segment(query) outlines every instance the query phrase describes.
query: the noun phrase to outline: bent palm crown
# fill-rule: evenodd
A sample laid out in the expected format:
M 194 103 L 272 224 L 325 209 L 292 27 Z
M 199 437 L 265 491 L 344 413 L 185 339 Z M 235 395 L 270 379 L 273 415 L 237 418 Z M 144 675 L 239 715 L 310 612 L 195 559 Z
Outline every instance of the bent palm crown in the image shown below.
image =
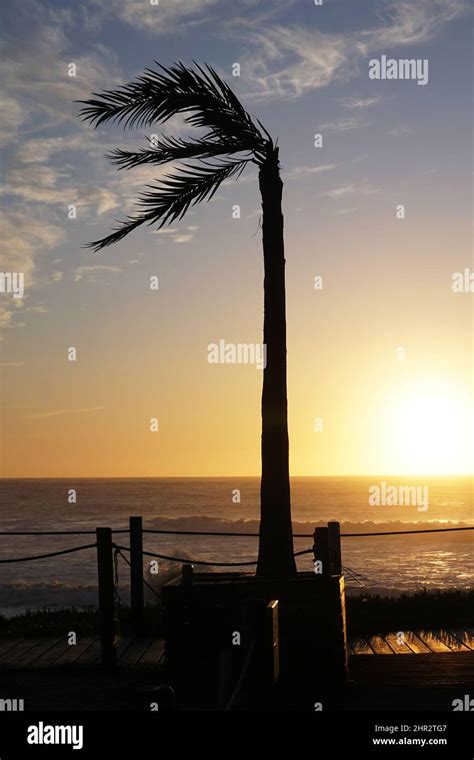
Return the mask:
M 114 122 L 128 128 L 149 126 L 155 123 L 165 123 L 175 114 L 186 113 L 185 122 L 192 126 L 209 130 L 204 136 L 197 139 L 185 139 L 163 136 L 151 143 L 149 148 L 133 152 L 116 149 L 107 156 L 122 170 L 146 164 L 159 165 L 189 159 L 199 162 L 178 166 L 176 173 L 167 175 L 156 185 L 151 185 L 138 197 L 136 214 L 125 219 L 114 232 L 100 240 L 87 244 L 96 251 L 117 242 L 142 224 L 157 224 L 159 228 L 182 218 L 190 206 L 205 200 L 210 200 L 223 181 L 231 177 L 238 178 L 249 161 L 261 165 L 276 151 L 271 137 L 260 122 L 256 125 L 230 88 L 210 66 L 189 68 L 179 62 L 168 68 L 158 65 L 159 71 L 149 69 L 132 83 L 96 96 L 101 99 L 78 101 L 84 104 L 79 115 L 96 128 L 106 122 Z

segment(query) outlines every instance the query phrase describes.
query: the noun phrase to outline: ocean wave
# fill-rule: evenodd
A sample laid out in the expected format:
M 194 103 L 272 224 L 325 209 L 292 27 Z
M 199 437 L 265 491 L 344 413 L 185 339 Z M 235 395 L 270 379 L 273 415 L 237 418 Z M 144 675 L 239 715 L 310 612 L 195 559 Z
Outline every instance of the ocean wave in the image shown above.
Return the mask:
M 259 529 L 259 520 L 243 519 L 234 520 L 225 518 L 196 515 L 174 518 L 156 517 L 144 520 L 143 526 L 145 530 L 196 531 L 216 533 L 243 533 L 247 534 L 258 533 Z M 367 520 L 363 521 L 340 521 L 341 533 L 369 533 L 420 530 L 428 530 L 472 527 L 472 525 L 463 521 L 430 520 L 416 521 L 403 521 L 399 520 L 381 521 Z M 311 538 L 316 527 L 327 527 L 327 521 L 293 521 L 293 533 L 298 534 L 306 534 L 306 537 Z M 449 540 L 474 541 L 471 531 L 459 531 L 449 533 Z M 437 534 L 429 533 L 421 537 L 426 540 L 446 539 L 446 533 Z

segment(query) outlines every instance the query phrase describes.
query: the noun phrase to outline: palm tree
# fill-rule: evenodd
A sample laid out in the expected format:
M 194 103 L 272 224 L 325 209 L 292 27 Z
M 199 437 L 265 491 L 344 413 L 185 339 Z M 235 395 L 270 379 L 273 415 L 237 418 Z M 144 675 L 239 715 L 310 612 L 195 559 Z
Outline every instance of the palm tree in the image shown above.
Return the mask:
M 97 128 L 106 122 L 121 124 L 124 128 L 143 127 L 166 122 L 175 114 L 186 114 L 185 121 L 193 127 L 206 129 L 204 136 L 187 139 L 164 136 L 137 152 L 114 149 L 108 157 L 120 168 L 128 169 L 146 164 L 158 165 L 190 159 L 193 163 L 184 163 L 157 184 L 149 186 L 138 198 L 136 214 L 128 217 L 109 235 L 88 245 L 95 251 L 116 243 L 142 224 L 163 226 L 183 217 L 190 206 L 204 200 L 209 201 L 223 181 L 240 175 L 248 163 L 258 164 L 263 213 L 262 218 L 264 269 L 264 339 L 267 360 L 263 375 L 262 412 L 262 437 L 261 516 L 257 576 L 284 578 L 296 573 L 292 534 L 289 474 L 289 450 L 287 416 L 286 339 L 283 219 L 281 206 L 282 190 L 279 168 L 279 149 L 259 120 L 254 121 L 229 87 L 210 66 L 202 67 L 195 63 L 193 69 L 179 62 L 168 68 L 158 65 L 158 70 L 148 69 L 131 84 L 95 95 L 95 99 L 82 101 L 81 118 Z

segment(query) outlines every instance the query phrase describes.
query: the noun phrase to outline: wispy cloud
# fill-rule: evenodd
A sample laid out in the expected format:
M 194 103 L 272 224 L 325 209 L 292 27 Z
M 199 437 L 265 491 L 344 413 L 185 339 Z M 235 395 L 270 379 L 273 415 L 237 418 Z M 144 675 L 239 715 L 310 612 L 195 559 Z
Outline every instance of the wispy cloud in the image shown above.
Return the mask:
M 98 407 L 80 408 L 68 408 L 55 410 L 51 410 L 39 412 L 31 414 L 25 416 L 26 419 L 43 419 L 51 417 L 67 415 L 72 414 L 82 414 L 95 412 L 104 410 L 103 405 Z
M 117 15 L 120 20 L 137 29 L 154 34 L 161 34 L 181 31 L 185 28 L 208 20 L 207 12 L 219 3 L 219 0 L 174 0 L 166 2 L 162 0 L 157 4 L 151 4 L 150 0 L 116 0 L 112 3 L 108 0 L 101 0 L 102 9 L 106 14 L 111 12 Z
M 363 128 L 370 126 L 370 122 L 363 120 L 358 116 L 348 118 L 344 118 L 333 121 L 325 122 L 320 125 L 320 128 L 327 131 L 346 131 Z
M 287 172 L 283 172 L 284 179 L 291 180 L 296 180 L 301 179 L 305 177 L 310 176 L 324 172 L 331 171 L 336 168 L 336 164 L 325 164 L 327 165 L 311 166 L 303 166 L 295 167 Z
M 109 273 L 110 272 L 116 273 L 124 271 L 120 267 L 109 265 L 85 265 L 77 267 L 74 271 L 74 280 L 78 282 L 85 278 L 91 282 L 95 282 L 95 274 L 103 272 Z
M 412 128 L 405 126 L 398 126 L 400 127 L 393 128 L 387 131 L 386 134 L 392 136 L 400 136 L 408 134 L 412 132 Z
M 249 30 L 248 39 L 249 50 L 244 59 L 247 79 L 251 84 L 248 96 L 260 99 L 279 98 L 294 99 L 314 90 L 324 87 L 335 81 L 347 81 L 358 74 L 360 61 L 372 53 L 427 41 L 437 34 L 443 25 L 456 18 L 466 11 L 467 5 L 464 0 L 402 0 L 402 2 L 393 2 L 386 6 L 385 11 L 378 14 L 378 23 L 371 28 L 344 34 L 334 34 L 299 26 L 267 26 Z M 359 99 L 352 107 L 358 109 L 368 104 L 366 99 Z
M 361 110 L 376 104 L 380 102 L 382 98 L 378 97 L 368 97 L 364 98 L 358 97 L 353 97 L 349 98 L 340 104 L 345 108 L 353 110 Z
M 380 192 L 379 188 L 375 187 L 366 180 L 352 183 L 334 188 L 321 193 L 322 196 L 337 200 L 347 196 L 356 194 L 362 196 L 368 196 L 376 194 Z

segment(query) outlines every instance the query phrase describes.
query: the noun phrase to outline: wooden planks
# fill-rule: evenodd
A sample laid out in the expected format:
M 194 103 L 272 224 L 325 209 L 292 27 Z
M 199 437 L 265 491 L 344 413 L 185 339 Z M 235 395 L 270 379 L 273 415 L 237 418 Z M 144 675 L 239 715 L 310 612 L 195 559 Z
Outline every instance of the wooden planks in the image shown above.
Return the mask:
M 403 638 L 397 633 L 393 633 L 385 634 L 383 638 L 391 648 L 394 654 L 412 654 L 413 652 L 410 648 L 406 642 L 406 636 L 408 636 L 408 632 L 403 634 Z
M 139 662 L 140 665 L 156 665 L 161 658 L 164 652 L 164 639 L 158 639 L 153 641 L 142 656 Z
M 101 656 L 100 639 L 96 637 L 85 637 L 78 640 L 76 645 L 69 645 L 66 638 L 34 639 L 8 639 L 0 640 L 0 669 L 31 669 L 73 667 L 95 667 L 101 665 Z M 143 666 L 150 667 L 156 666 L 164 653 L 164 640 L 145 637 L 134 639 L 130 637 L 121 637 L 117 645 L 117 654 L 118 666 L 129 667 Z
M 456 629 L 409 631 L 403 632 L 403 638 L 394 631 L 383 635 L 361 636 L 351 638 L 348 643 L 349 653 L 353 655 L 369 655 L 374 654 L 378 655 L 401 654 L 466 653 L 474 651 L 474 629 Z
M 406 639 L 407 644 L 411 650 L 414 654 L 428 654 L 432 651 L 425 642 L 421 639 L 419 634 L 412 632 L 408 632 L 405 641 Z
M 150 638 L 139 638 L 134 640 L 119 659 L 119 664 L 125 666 L 132 666 L 137 664 L 150 646 L 153 640 Z
M 8 667 L 16 662 L 20 663 L 24 659 L 24 655 L 26 654 L 37 645 L 41 643 L 41 639 L 23 639 L 14 647 L 3 652 L 3 653 L 0 657 L 0 668 L 8 666 Z
M 474 651 L 474 629 L 463 629 L 455 628 L 450 630 L 450 632 L 455 638 L 466 646 L 469 651 Z
M 374 651 L 369 644 L 365 638 L 361 637 L 358 637 L 351 640 L 352 649 L 355 655 L 373 655 Z
M 474 652 L 460 653 L 440 653 L 420 654 L 408 657 L 372 656 L 374 657 L 354 656 L 349 659 L 349 668 L 350 676 L 357 684 L 388 690 L 397 687 L 425 686 L 429 689 L 435 687 L 455 687 L 464 688 L 474 682 Z
M 431 652 L 440 653 L 447 653 L 452 651 L 448 645 L 443 641 L 441 637 L 434 632 L 430 631 L 421 631 L 417 634 L 423 642 L 427 645 Z
M 382 636 L 372 636 L 368 641 L 370 646 L 373 650 L 375 654 L 393 654 L 394 652 L 393 650 L 387 642 Z

